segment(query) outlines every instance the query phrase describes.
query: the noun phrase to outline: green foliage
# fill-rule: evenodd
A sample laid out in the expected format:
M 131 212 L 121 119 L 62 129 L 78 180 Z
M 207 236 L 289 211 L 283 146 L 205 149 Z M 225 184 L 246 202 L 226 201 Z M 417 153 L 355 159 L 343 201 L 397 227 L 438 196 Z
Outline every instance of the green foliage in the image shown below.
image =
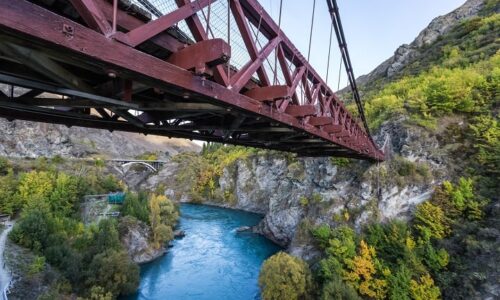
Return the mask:
M 32 276 L 37 274 L 41 272 L 43 269 L 45 265 L 45 257 L 41 256 L 36 256 L 35 258 L 29 267 L 28 271 L 28 275 Z
M 449 234 L 450 230 L 448 222 L 446 217 L 444 213 L 440 207 L 434 205 L 427 201 L 418 205 L 416 209 L 415 216 L 415 228 L 418 232 L 420 237 L 425 241 L 426 241 L 432 238 L 441 239 L 445 237 Z
M 410 287 L 412 299 L 419 300 L 433 300 L 440 299 L 441 294 L 439 288 L 434 285 L 434 280 L 427 274 L 420 277 L 419 281 L 411 280 Z
M 132 293 L 137 289 L 139 282 L 139 267 L 130 260 L 127 254 L 124 250 L 119 251 L 113 250 L 107 250 L 107 251 L 100 253 L 93 257 L 88 270 L 90 276 L 87 277 L 86 284 L 90 286 L 98 286 L 103 287 L 105 291 L 114 295 L 124 295 Z
M 158 160 L 158 153 L 152 152 L 146 152 L 142 154 L 135 157 L 136 159 L 141 160 L 151 160 L 153 161 Z
M 376 183 L 380 186 L 386 186 L 393 185 L 395 182 L 398 186 L 402 187 L 414 184 L 430 183 L 433 179 L 433 175 L 427 163 L 423 162 L 413 162 L 403 157 L 396 155 L 389 160 L 366 172 L 364 176 L 366 179 Z
M 51 163 L 56 165 L 61 164 L 65 162 L 65 159 L 60 155 L 56 155 L 51 158 Z
M 90 297 L 82 300 L 111 300 L 113 299 L 113 295 L 111 292 L 107 292 L 106 289 L 100 286 L 93 286 L 91 289 L 90 293 Z
M 326 249 L 329 244 L 329 241 L 332 235 L 332 233 L 330 228 L 331 227 L 326 224 L 322 224 L 322 225 L 316 227 L 311 230 L 311 233 L 321 248 L 322 249 Z
M 20 245 L 33 250 L 39 253 L 47 246 L 49 236 L 54 232 L 55 226 L 54 221 L 48 209 L 30 209 L 23 212 L 20 219 L 9 235 L 12 240 Z
M 7 158 L 3 157 L 0 157 L 0 175 L 6 175 L 8 172 L 12 167 L 10 163 Z
M 355 289 L 350 285 L 343 282 L 340 276 L 334 276 L 334 278 L 329 280 L 323 285 L 319 299 L 324 300 L 361 300 Z
M 259 277 L 259 285 L 261 289 L 261 295 L 264 300 L 301 299 L 305 297 L 310 293 L 312 278 L 308 265 L 303 261 L 298 258 L 289 255 L 283 252 L 279 252 L 266 260 L 263 265 Z
M 153 233 L 153 242 L 156 248 L 160 248 L 163 244 L 173 239 L 173 232 L 172 228 L 177 220 L 178 218 L 178 213 L 176 208 L 172 202 L 164 195 L 156 195 L 152 194 L 149 200 L 149 209 L 150 213 L 149 217 L 150 223 Z
M 189 189 L 190 195 L 194 202 L 199 202 L 206 197 L 212 199 L 216 197 L 215 191 L 218 187 L 218 180 L 222 174 L 224 168 L 234 165 L 239 160 L 247 160 L 249 156 L 257 151 L 253 148 L 238 146 L 227 146 L 222 144 L 212 143 L 208 143 L 203 145 L 202 156 L 190 153 L 183 153 L 174 157 L 173 160 L 181 164 L 180 170 L 176 175 L 176 181 L 179 186 L 183 186 Z M 218 200 L 226 200 L 221 194 Z M 227 199 L 231 201 L 231 196 Z
M 436 118 L 453 113 L 471 114 L 488 111 L 493 102 L 494 95 L 499 89 L 498 71 L 500 58 L 500 53 L 485 61 L 463 67 L 437 66 L 416 76 L 409 76 L 388 84 L 379 93 L 369 96 L 365 101 L 365 109 L 367 117 L 370 123 L 370 127 L 376 129 L 385 121 L 402 114 L 409 114 L 414 123 L 432 128 L 436 126 Z M 448 57 L 456 59 L 456 49 L 449 51 Z
M 351 162 L 348 158 L 334 157 L 330 157 L 330 162 L 334 165 L 341 167 L 343 167 L 348 166 Z
M 376 299 L 384 299 L 387 292 L 387 280 L 384 278 L 389 275 L 390 271 L 383 268 L 376 256 L 376 251 L 374 247 L 370 246 L 362 239 L 359 245 L 359 251 L 357 255 L 351 259 L 345 259 L 346 269 L 344 272 L 344 278 L 356 288 L 357 288 L 360 294 Z
M 309 199 L 307 197 L 303 196 L 302 195 L 299 199 L 299 202 L 302 207 L 307 207 L 309 203 Z
M 12 215 L 22 207 L 22 202 L 20 198 L 16 196 L 18 182 L 12 170 L 10 168 L 5 176 L 0 176 L 0 212 Z
M 123 294 L 134 292 L 138 284 L 139 276 L 138 267 L 130 260 L 119 239 L 116 220 L 105 219 L 86 228 L 79 220 L 78 211 L 80 198 L 87 193 L 102 193 L 123 188 L 122 184 L 113 175 L 105 175 L 95 167 L 86 168 L 82 166 L 78 172 L 84 176 L 77 176 L 59 171 L 54 167 L 54 163 L 63 163 L 57 159 L 49 161 L 43 157 L 35 161 L 35 170 L 25 173 L 15 173 L 10 166 L 6 173 L 0 175 L 0 211 L 12 214 L 21 213 L 9 237 L 14 242 L 33 251 L 38 255 L 28 270 L 29 274 L 34 275 L 41 271 L 46 262 L 58 269 L 63 278 L 61 280 L 68 283 L 69 288 L 61 294 L 57 291 L 46 293 L 45 298 L 57 298 L 61 295 L 75 293 L 95 299 L 111 299 Z M 145 195 L 128 195 L 133 200 L 126 201 L 123 209 L 126 213 L 147 221 L 149 217 Z M 171 204 L 160 207 L 164 222 L 170 226 L 177 218 L 175 207 Z M 158 229 L 161 238 L 169 238 L 172 234 L 171 228 L 164 225 Z
M 393 300 L 410 300 L 410 288 L 412 272 L 403 264 L 398 267 L 394 273 L 389 276 L 388 280 L 388 284 L 389 288 L 387 298 Z
M 120 210 L 123 216 L 131 216 L 143 222 L 149 223 L 148 195 L 144 192 L 134 193 L 128 192 L 125 194 L 125 198 Z
M 108 175 L 103 177 L 100 181 L 100 188 L 107 192 L 114 192 L 123 190 L 123 183 L 122 183 L 114 176 L 110 174 Z
M 443 187 L 437 189 L 432 200 L 432 202 L 440 207 L 445 211 L 449 213 L 450 222 L 455 222 L 461 217 L 471 221 L 481 220 L 484 214 L 483 210 L 488 202 L 480 197 L 475 193 L 473 180 L 470 178 L 465 178 L 461 177 L 456 185 L 453 185 L 450 181 L 445 181 L 442 186 Z

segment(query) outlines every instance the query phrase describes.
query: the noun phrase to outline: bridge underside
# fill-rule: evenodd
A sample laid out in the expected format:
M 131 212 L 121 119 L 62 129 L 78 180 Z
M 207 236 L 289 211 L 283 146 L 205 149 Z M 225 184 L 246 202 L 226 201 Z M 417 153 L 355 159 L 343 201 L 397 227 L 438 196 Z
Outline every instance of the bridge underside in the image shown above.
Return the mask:
M 187 0 L 176 0 L 179 9 L 167 15 L 154 18 L 133 5 L 125 6 L 122 0 L 116 13 L 116 31 L 112 29 L 113 17 L 112 1 L 98 0 L 46 0 L 42 1 L 0 0 L 0 82 L 5 84 L 0 91 L 0 116 L 10 120 L 19 119 L 61 124 L 202 140 L 294 152 L 306 156 L 334 156 L 376 160 L 383 160 L 383 155 L 355 119 L 351 115 L 265 12 L 258 14 L 260 7 L 255 0 L 231 0 L 231 10 L 248 50 L 250 61 L 238 69 L 228 62 L 231 52 L 231 46 L 220 38 L 209 38 L 199 19 L 196 7 Z M 281 84 L 272 83 L 262 66 L 265 58 L 275 53 L 284 79 Z M 247 35 L 249 26 L 258 27 L 268 43 L 260 47 Z M 184 20 L 192 33 L 188 36 L 174 25 L 178 19 Z M 198 6 L 205 9 L 210 1 L 199 0 Z M 304 98 L 299 97 L 299 88 L 303 90 Z

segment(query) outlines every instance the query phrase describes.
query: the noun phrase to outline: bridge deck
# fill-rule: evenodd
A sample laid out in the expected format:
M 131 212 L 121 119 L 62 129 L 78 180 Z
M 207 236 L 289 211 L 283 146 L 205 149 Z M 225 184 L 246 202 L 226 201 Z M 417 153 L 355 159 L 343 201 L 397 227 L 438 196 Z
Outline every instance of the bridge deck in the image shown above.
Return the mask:
M 37 1 L 15 0 L 0 0 L 0 81 L 13 86 L 26 88 L 0 92 L 0 116 L 10 119 L 21 119 L 62 124 L 203 140 L 295 152 L 306 156 L 336 156 L 375 160 L 382 160 L 383 156 L 361 125 L 344 107 L 331 90 L 255 0 L 231 0 L 231 12 L 251 60 L 239 67 L 229 62 L 233 45 L 220 38 L 209 38 L 199 10 L 216 1 L 200 0 L 193 4 L 186 0 L 174 0 L 179 9 L 153 19 L 136 6 L 125 5 L 121 1 L 116 12 L 116 33 L 113 29 L 113 7 L 107 0 L 43 0 Z M 273 54 L 284 82 L 272 81 L 263 64 L 265 59 Z M 264 44 L 259 46 L 252 34 L 256 30 L 261 33 Z M 187 34 L 174 25 L 181 21 L 191 32 Z

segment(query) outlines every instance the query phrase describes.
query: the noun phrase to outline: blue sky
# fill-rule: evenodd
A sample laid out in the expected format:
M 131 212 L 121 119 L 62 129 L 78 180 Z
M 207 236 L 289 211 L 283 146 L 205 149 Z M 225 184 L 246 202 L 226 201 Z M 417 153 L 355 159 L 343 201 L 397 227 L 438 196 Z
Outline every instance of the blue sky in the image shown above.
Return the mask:
M 430 22 L 435 17 L 448 13 L 463 4 L 466 0 L 337 0 L 356 77 L 369 72 L 383 61 L 391 56 L 399 45 L 406 43 L 410 43 Z M 313 0 L 283 0 L 282 29 L 306 57 L 309 43 L 309 34 Z M 326 73 L 330 21 L 325 0 L 316 0 L 316 12 L 311 54 L 311 62 L 317 71 L 324 77 Z M 336 42 L 334 41 L 330 69 L 329 84 L 335 91 L 337 84 L 337 77 L 340 59 Z M 278 23 L 278 17 L 280 0 L 261 0 L 259 1 Z M 346 85 L 345 74 L 341 81 L 341 87 Z

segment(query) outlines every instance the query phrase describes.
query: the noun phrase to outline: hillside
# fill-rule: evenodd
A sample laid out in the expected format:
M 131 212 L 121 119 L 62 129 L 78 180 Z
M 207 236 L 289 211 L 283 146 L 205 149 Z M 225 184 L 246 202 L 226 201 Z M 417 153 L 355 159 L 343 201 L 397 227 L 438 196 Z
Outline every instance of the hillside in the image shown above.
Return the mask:
M 154 136 L 145 136 L 140 134 L 123 132 L 112 132 L 96 129 L 77 127 L 69 128 L 65 126 L 24 121 L 15 121 L 9 122 L 4 119 L 0 119 L 0 130 L 2 134 L 0 138 L 0 156 L 30 157 L 34 158 L 42 156 L 51 157 L 57 155 L 65 157 L 81 157 L 98 156 L 108 158 L 130 158 L 148 152 L 158 153 L 160 157 L 164 157 L 174 155 L 184 151 L 199 151 L 200 147 L 196 144 L 187 140 Z
M 447 15 L 435 19 L 411 44 L 400 47 L 394 56 L 360 79 L 368 121 L 379 145 L 386 143 L 387 161 L 377 164 L 337 158 L 300 158 L 287 154 L 237 147 L 207 146 L 200 155 L 183 154 L 175 157 L 171 164 L 144 184 L 145 189 L 162 188 L 169 197 L 179 201 L 193 201 L 265 213 L 265 219 L 254 229 L 287 248 L 287 252 L 308 261 L 314 277 L 313 297 L 328 299 L 340 294 L 347 299 L 369 298 L 378 299 L 492 299 L 500 296 L 499 276 L 496 267 L 499 263 L 499 213 L 500 130 L 498 120 L 500 73 L 500 5 L 498 1 L 469 0 L 461 7 Z M 263 273 L 271 285 L 273 267 Z M 300 288 L 300 295 L 307 295 L 307 288 Z M 282 281 L 286 276 L 275 274 Z M 281 263 L 273 260 L 270 265 Z
M 78 164 L 59 158 L 10 162 L 0 158 L 0 211 L 19 217 L 10 240 L 37 255 L 30 264 L 27 281 L 40 281 L 49 265 L 61 272 L 62 279 L 53 280 L 46 294 L 51 299 L 80 296 L 92 299 L 109 299 L 137 290 L 139 271 L 129 253 L 142 253 L 151 247 L 159 251 L 171 239 L 178 214 L 174 202 L 202 203 L 260 213 L 265 216 L 252 231 L 263 235 L 286 249 L 264 262 L 259 280 L 263 299 L 500 299 L 500 184 L 500 129 L 498 121 L 500 98 L 500 0 L 469 0 L 461 7 L 432 21 L 411 44 L 401 46 L 393 56 L 360 80 L 367 118 L 376 142 L 386 150 L 387 161 L 376 163 L 336 157 L 309 158 L 287 153 L 219 144 L 206 144 L 199 153 L 181 151 L 194 148 L 193 144 L 166 144 L 164 140 L 127 134 L 16 121 L 1 121 L 0 155 L 30 156 L 134 156 L 145 152 L 168 151 L 173 157 L 160 171 L 141 181 L 138 193 L 127 192 L 119 219 L 84 227 L 78 215 L 79 201 L 84 194 L 99 194 L 126 188 L 97 161 Z

